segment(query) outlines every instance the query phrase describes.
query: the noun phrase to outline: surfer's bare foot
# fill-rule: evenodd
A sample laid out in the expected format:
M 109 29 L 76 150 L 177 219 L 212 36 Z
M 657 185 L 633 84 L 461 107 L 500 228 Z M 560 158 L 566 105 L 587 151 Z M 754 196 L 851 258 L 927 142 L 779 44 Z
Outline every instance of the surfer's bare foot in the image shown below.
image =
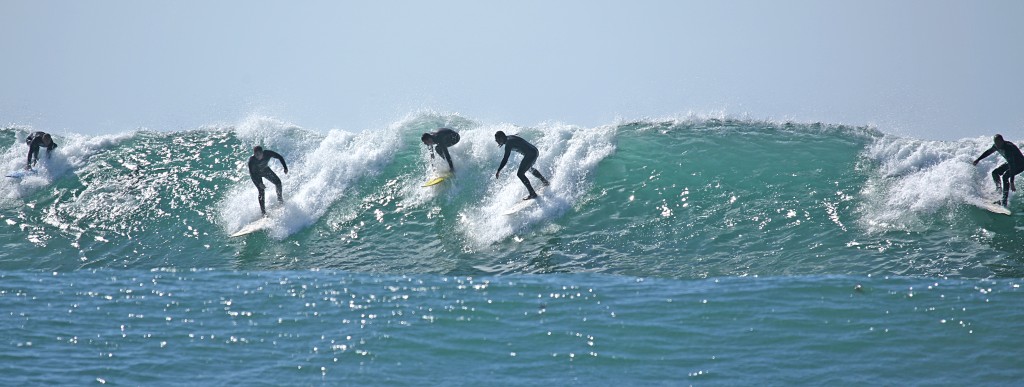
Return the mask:
M 523 198 L 524 201 L 533 199 L 538 197 L 537 194 L 531 194 L 526 197 Z

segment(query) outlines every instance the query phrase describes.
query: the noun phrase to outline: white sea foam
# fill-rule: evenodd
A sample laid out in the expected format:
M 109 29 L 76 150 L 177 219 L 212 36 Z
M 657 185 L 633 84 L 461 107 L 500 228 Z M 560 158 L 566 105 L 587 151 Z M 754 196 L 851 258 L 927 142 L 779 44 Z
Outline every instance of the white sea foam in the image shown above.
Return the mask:
M 511 216 L 501 215 L 527 195 L 527 191 L 516 175 L 521 156 L 514 151 L 498 179 L 494 179 L 493 170 L 488 171 L 488 188 L 478 204 L 467 206 L 460 214 L 461 232 L 479 248 L 508 238 L 540 222 L 551 220 L 560 216 L 572 208 L 583 196 L 592 184 L 593 172 L 599 162 L 614 152 L 615 126 L 583 128 L 560 124 L 544 124 L 536 128 L 519 130 L 509 125 L 484 127 L 470 133 L 467 146 L 463 151 L 474 163 L 497 166 L 503 156 L 504 148 L 498 148 L 493 138 L 494 131 L 501 130 L 509 134 L 518 134 L 538 148 L 540 154 L 535 166 L 551 183 L 537 203 Z M 542 187 L 542 183 L 531 174 L 526 173 L 535 189 Z
M 927 141 L 888 136 L 879 139 L 865 149 L 864 156 L 879 166 L 872 172 L 862 191 L 864 201 L 861 210 L 865 224 L 869 229 L 876 230 L 912 228 L 925 217 L 949 214 L 949 210 L 965 204 L 980 204 L 997 200 L 1000 196 L 991 180 L 990 173 L 995 167 L 1004 162 L 998 154 L 994 154 L 975 166 L 970 163 L 986 149 L 991 146 L 991 138 L 966 139 L 954 142 L 944 141 Z
M 132 137 L 134 133 L 129 132 L 112 135 L 88 136 L 77 134 L 63 135 L 51 134 L 58 146 L 48 158 L 46 148 L 40 149 L 40 159 L 34 168 L 39 172 L 21 179 L 5 178 L 0 185 L 0 196 L 6 205 L 20 203 L 21 199 L 43 187 L 47 186 L 69 172 L 84 167 L 94 155 Z M 6 149 L 1 157 L 6 161 L 6 169 L 5 174 L 23 169 L 27 158 L 28 148 L 25 142 L 28 135 L 34 131 L 30 129 L 18 130 L 15 142 Z
M 393 157 L 398 145 L 397 130 L 367 130 L 359 133 L 331 130 L 325 136 L 303 130 L 293 125 L 262 117 L 251 117 L 235 129 L 238 136 L 246 145 L 259 145 L 282 154 L 290 167 L 287 175 L 275 159 L 270 164 L 282 181 L 285 204 L 278 207 L 274 185 L 265 179 L 267 210 L 274 213 L 268 233 L 274 238 L 282 239 L 314 223 L 360 179 L 379 172 Z M 227 232 L 233 232 L 260 217 L 256 187 L 246 178 L 231 187 L 221 207 L 220 218 Z M 248 176 L 247 166 L 244 161 L 239 164 L 239 173 Z

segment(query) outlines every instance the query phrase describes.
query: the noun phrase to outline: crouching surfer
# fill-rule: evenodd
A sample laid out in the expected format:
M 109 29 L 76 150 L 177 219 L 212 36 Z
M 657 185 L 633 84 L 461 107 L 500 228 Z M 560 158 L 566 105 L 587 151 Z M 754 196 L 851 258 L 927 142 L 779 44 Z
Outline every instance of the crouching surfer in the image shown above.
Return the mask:
M 495 132 L 495 139 L 499 147 L 505 146 L 504 156 L 495 175 L 497 179 L 501 171 L 505 166 L 512 151 L 515 151 L 523 156 L 518 169 L 517 175 L 528 190 L 528 196 L 522 200 L 528 200 L 533 199 L 538 196 L 531 184 L 525 173 L 529 170 L 533 176 L 539 179 L 545 186 L 550 185 L 548 181 L 537 169 L 533 167 L 539 155 L 539 151 L 536 147 L 520 137 L 515 135 L 507 135 L 502 131 Z

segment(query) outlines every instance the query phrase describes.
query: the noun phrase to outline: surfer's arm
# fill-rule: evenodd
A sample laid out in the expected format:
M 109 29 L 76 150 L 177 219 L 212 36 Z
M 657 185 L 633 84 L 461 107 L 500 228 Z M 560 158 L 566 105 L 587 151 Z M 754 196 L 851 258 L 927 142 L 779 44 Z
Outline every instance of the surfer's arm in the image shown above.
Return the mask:
M 511 148 L 510 147 L 506 145 L 505 150 L 505 152 L 502 160 L 495 175 L 496 179 L 497 178 L 501 171 L 505 166 L 506 165 L 511 152 Z
M 973 161 L 973 165 L 977 165 L 980 161 L 984 159 L 996 151 L 997 149 L 993 146 L 987 150 L 980 156 L 975 160 Z
M 265 155 L 278 159 L 282 165 L 283 169 L 286 174 L 288 173 L 288 169 L 287 165 L 283 156 L 276 152 L 270 151 L 264 151 Z
M 47 159 L 50 159 L 51 155 L 51 153 L 57 146 L 57 144 L 52 142 L 51 141 L 51 145 L 47 147 Z
M 30 169 L 33 163 L 33 156 L 35 156 L 35 159 L 39 159 L 38 158 L 39 147 L 35 147 L 30 144 L 29 147 L 30 148 L 28 154 L 26 164 L 26 169 Z
M 438 147 L 438 152 L 447 162 L 451 171 L 454 172 L 454 168 L 452 160 L 450 154 L 447 149 L 447 147 Z

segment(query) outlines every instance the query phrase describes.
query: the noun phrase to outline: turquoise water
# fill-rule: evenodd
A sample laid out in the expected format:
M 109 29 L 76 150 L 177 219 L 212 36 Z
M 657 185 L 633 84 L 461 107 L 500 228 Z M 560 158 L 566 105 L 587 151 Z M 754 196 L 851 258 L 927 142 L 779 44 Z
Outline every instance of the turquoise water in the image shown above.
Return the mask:
M 891 136 L 870 128 L 709 118 L 619 123 L 603 126 L 485 124 L 455 115 L 418 114 L 384 128 L 359 132 L 307 130 L 269 118 L 253 117 L 241 123 L 180 132 L 135 132 L 105 136 L 57 135 L 58 149 L 37 176 L 0 183 L 0 312 L 2 375 L 9 384 L 338 384 L 533 383 L 630 384 L 1015 384 L 1024 379 L 1020 334 L 1024 245 L 1016 230 L 1024 218 L 992 214 L 975 206 L 996 197 L 988 172 L 998 164 L 994 156 L 974 168 L 969 162 L 990 144 L 987 136 L 946 143 Z M 279 152 L 288 159 L 284 205 L 273 205 L 271 227 L 237 239 L 227 236 L 260 216 L 255 193 L 244 166 L 254 143 Z M 497 180 L 493 175 L 503 151 L 492 141 L 495 130 L 521 134 L 541 149 L 537 167 L 552 183 L 538 203 L 512 216 L 499 215 L 526 194 L 515 175 L 516 155 Z M 460 131 L 463 141 L 450 149 L 458 169 L 456 177 L 429 189 L 419 185 L 446 168 L 419 143 L 419 134 L 444 125 Z M 26 127 L 0 130 L 10 171 L 24 161 Z

